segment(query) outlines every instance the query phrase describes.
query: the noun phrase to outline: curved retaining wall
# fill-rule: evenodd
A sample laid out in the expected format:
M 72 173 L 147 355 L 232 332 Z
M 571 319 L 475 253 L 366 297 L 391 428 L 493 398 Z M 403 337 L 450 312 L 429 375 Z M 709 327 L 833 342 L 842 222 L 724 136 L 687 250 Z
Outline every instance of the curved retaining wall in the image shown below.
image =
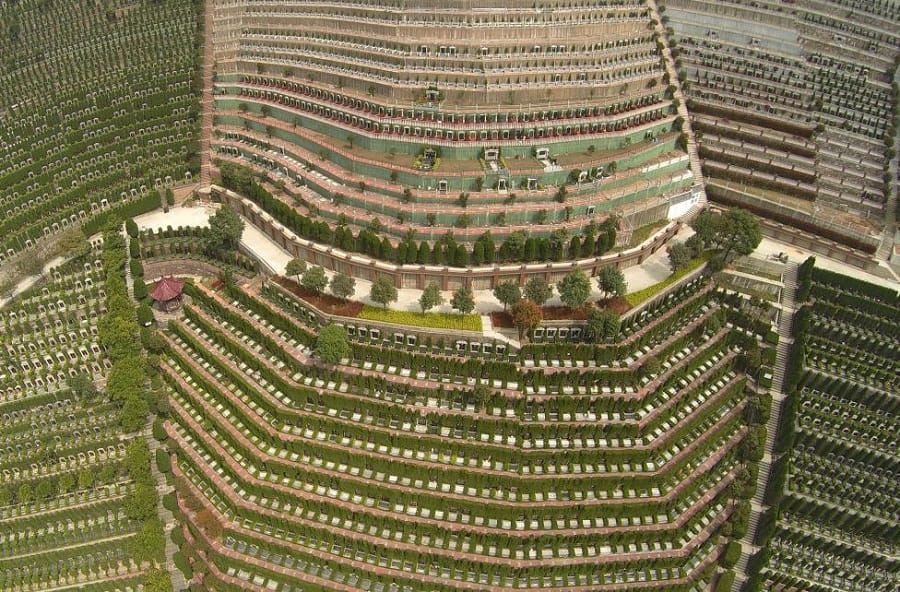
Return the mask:
M 212 193 L 233 208 L 291 255 L 336 272 L 367 280 L 373 280 L 380 276 L 392 277 L 396 287 L 422 289 L 431 282 L 436 282 L 444 290 L 453 290 L 465 285 L 473 289 L 492 289 L 499 282 L 513 280 L 522 285 L 534 277 L 542 277 L 553 285 L 574 269 L 580 269 L 590 276 L 596 276 L 601 268 L 611 264 L 622 269 L 643 263 L 645 259 L 665 245 L 680 229 L 682 221 L 671 222 L 666 228 L 638 247 L 617 253 L 573 261 L 543 263 L 511 264 L 461 268 L 426 265 L 399 265 L 358 254 L 349 253 L 332 246 L 321 244 L 299 237 L 251 201 L 229 190 L 212 185 Z

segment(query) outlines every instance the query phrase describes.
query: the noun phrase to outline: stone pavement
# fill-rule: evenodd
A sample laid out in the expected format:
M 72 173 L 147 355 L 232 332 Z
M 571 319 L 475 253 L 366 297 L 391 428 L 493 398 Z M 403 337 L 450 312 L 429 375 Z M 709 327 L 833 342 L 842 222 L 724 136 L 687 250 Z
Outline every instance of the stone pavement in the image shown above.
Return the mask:
M 208 217 L 216 210 L 208 205 L 189 208 L 177 207 L 166 213 L 158 211 L 135 218 L 140 229 L 156 229 L 183 226 L 208 226 Z M 283 275 L 291 255 L 247 221 L 241 241 L 242 246 L 255 255 L 275 273 Z M 666 279 L 670 273 L 666 251 L 661 250 L 646 259 L 642 265 L 630 267 L 624 270 L 626 281 L 630 292 L 638 291 Z M 422 290 L 401 288 L 398 292 L 398 300 L 390 306 L 396 310 L 419 311 L 418 301 Z M 504 309 L 489 290 L 475 290 L 476 312 L 486 314 Z M 372 282 L 357 278 L 355 292 L 352 299 L 379 306 L 368 298 Z M 444 291 L 443 295 L 446 302 L 432 311 L 454 313 L 449 303 L 453 291 Z M 694 232 L 686 226 L 677 235 L 678 240 L 685 240 Z M 591 299 L 599 299 L 601 295 L 597 283 L 593 281 Z M 558 294 L 548 301 L 549 305 L 562 305 Z M 326 270 L 326 274 L 330 279 L 335 273 Z
M 781 253 L 787 254 L 790 262 L 800 264 L 810 256 L 816 256 L 816 267 L 843 274 L 865 281 L 894 289 L 900 289 L 900 279 L 895 276 L 888 265 L 884 263 L 883 268 L 888 270 L 895 279 L 890 279 L 877 276 L 850 265 L 793 245 L 777 241 L 765 236 L 757 249 L 751 256 L 759 259 L 770 260 L 771 256 Z

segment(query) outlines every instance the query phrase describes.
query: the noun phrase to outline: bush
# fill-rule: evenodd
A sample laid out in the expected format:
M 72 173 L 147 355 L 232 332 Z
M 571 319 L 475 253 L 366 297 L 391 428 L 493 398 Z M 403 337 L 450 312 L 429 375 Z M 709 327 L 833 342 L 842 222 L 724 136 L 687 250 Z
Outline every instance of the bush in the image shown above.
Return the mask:
M 178 507 L 176 495 L 173 491 L 163 496 L 162 500 L 162 504 L 164 508 L 172 512 L 178 511 Z
M 142 278 L 137 276 L 133 278 L 134 298 L 139 301 L 144 300 L 149 295 L 148 289 Z
M 729 592 L 732 588 L 735 578 L 735 573 L 732 571 L 728 571 L 721 574 L 719 577 L 715 587 L 715 592 Z
M 126 231 L 130 238 L 134 239 L 138 237 L 139 230 L 137 225 L 132 218 L 128 218 L 125 222 Z
M 186 540 L 181 527 L 173 528 L 170 532 L 171 539 L 174 544 L 180 548 L 186 541 Z
M 148 326 L 153 323 L 154 319 L 153 313 L 151 308 L 146 304 L 141 304 L 137 309 L 137 315 L 138 323 L 143 327 Z M 137 289 L 135 292 L 135 296 L 137 296 Z
M 173 561 L 176 566 L 184 574 L 185 579 L 189 580 L 193 577 L 193 572 L 191 567 L 187 559 L 184 554 L 179 551 L 173 554 Z
M 740 558 L 742 550 L 740 543 L 736 541 L 731 541 L 727 546 L 720 558 L 720 564 L 726 568 L 730 568 L 734 566 Z
M 158 441 L 163 443 L 168 440 L 168 436 L 163 426 L 164 421 L 158 418 L 153 421 L 152 427 L 152 433 L 154 438 Z
M 421 313 L 410 311 L 387 310 L 367 305 L 359 313 L 358 318 L 368 320 L 405 325 L 442 329 L 476 331 L 482 331 L 481 316 L 474 314 L 463 315 L 444 313 Z
M 171 470 L 171 466 L 169 457 L 165 450 L 161 448 L 158 448 L 155 453 L 157 466 L 160 472 L 168 474 Z

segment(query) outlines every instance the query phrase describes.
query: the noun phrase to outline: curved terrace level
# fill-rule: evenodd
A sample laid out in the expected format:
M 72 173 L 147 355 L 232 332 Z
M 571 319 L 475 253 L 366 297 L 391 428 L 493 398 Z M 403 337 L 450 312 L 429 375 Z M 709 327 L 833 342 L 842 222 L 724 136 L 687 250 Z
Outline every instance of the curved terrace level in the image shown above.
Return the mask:
M 376 218 L 398 238 L 411 230 L 421 238 L 435 231 L 484 225 L 499 235 L 509 234 L 511 225 L 532 224 L 532 234 L 549 235 L 561 221 L 579 227 L 617 212 L 645 219 L 666 217 L 674 195 L 684 211 L 693 180 L 680 136 L 680 126 L 648 6 L 642 1 L 524 4 L 515 0 L 479 2 L 381 1 L 363 3 L 298 1 L 216 3 L 213 37 L 215 52 L 215 114 L 212 147 L 220 158 L 244 157 L 305 184 L 308 200 L 325 220 L 345 215 L 350 223 L 365 224 Z

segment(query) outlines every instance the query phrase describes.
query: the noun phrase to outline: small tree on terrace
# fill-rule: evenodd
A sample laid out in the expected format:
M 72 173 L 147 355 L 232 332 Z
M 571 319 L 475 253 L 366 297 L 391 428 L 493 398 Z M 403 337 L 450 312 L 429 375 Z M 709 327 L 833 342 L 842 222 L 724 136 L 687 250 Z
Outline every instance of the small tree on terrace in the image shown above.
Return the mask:
M 512 306 L 511 313 L 513 323 L 518 332 L 520 342 L 535 329 L 540 324 L 543 319 L 543 313 L 541 308 L 535 303 L 530 300 L 523 299 L 518 301 Z
M 616 314 L 609 310 L 593 308 L 590 312 L 588 318 L 588 329 L 595 343 L 612 342 L 620 331 L 620 319 Z
M 474 296 L 472 290 L 466 286 L 463 286 L 454 292 L 451 301 L 451 306 L 461 314 L 463 315 L 471 313 L 474 310 L 475 304 Z
M 512 305 L 521 299 L 521 291 L 517 283 L 511 280 L 507 280 L 499 283 L 494 287 L 493 294 L 503 305 L 505 311 Z
M 627 286 L 623 272 L 611 264 L 601 268 L 598 278 L 598 285 L 601 291 L 604 295 L 621 296 L 625 294 Z
M 333 295 L 342 299 L 346 299 L 353 295 L 355 288 L 355 279 L 352 277 L 345 274 L 339 273 L 332 278 L 330 282 L 330 289 Z
M 327 364 L 338 364 L 342 359 L 350 356 L 351 350 L 345 330 L 337 325 L 329 325 L 320 331 L 316 339 L 315 350 L 317 357 Z
M 372 285 L 370 295 L 372 301 L 382 304 L 386 310 L 388 304 L 397 300 L 398 296 L 398 291 L 390 277 L 380 276 Z
M 66 385 L 78 399 L 92 400 L 99 392 L 95 384 L 86 373 L 82 372 L 74 376 L 66 379 Z
M 441 295 L 440 288 L 437 283 L 431 282 L 426 286 L 421 295 L 418 302 L 422 310 L 423 314 L 432 308 L 443 304 L 443 296 Z
M 564 304 L 572 308 L 582 308 L 589 298 L 591 288 L 589 278 L 580 270 L 574 270 L 565 276 L 560 282 L 558 286 L 560 297 Z
M 693 254 L 693 250 L 686 244 L 682 242 L 674 242 L 667 248 L 669 262 L 672 269 L 673 273 L 686 267 L 689 263 Z
M 286 264 L 286 274 L 290 276 L 296 276 L 297 282 L 299 283 L 302 276 L 307 269 L 307 265 L 305 260 L 298 258 L 293 258 Z
M 553 295 L 553 289 L 544 278 L 536 276 L 527 282 L 524 289 L 524 297 L 530 300 L 539 306 L 543 306 Z
M 220 250 L 233 250 L 237 248 L 244 229 L 244 223 L 236 211 L 224 204 L 214 215 L 209 218 L 208 248 L 213 251 Z
M 302 275 L 301 284 L 304 288 L 308 289 L 318 294 L 322 293 L 325 289 L 328 283 L 328 279 L 322 267 L 318 266 L 314 266 L 307 269 Z
M 92 486 L 94 480 L 93 471 L 89 468 L 84 468 L 79 472 L 78 477 L 78 487 L 81 489 L 86 489 Z
M 167 592 L 172 589 L 172 585 L 169 573 L 167 571 L 157 568 L 152 568 L 145 573 L 144 588 L 144 592 Z

